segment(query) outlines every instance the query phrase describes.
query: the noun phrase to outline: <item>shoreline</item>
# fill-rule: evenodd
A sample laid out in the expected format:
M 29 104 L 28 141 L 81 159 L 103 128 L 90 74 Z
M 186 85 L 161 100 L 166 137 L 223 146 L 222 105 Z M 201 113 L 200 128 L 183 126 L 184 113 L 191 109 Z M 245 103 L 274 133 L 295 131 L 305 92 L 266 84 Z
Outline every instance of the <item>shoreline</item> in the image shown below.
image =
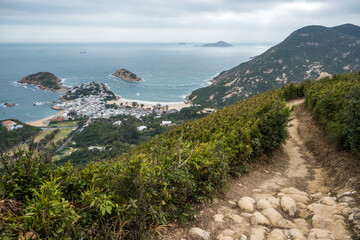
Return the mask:
M 25 123 L 31 126 L 38 127 L 48 127 L 48 126 L 50 122 L 50 120 L 63 114 L 65 111 L 63 108 L 60 113 L 55 114 L 46 118 L 45 118 L 38 120 L 30 122 L 27 122 Z
M 152 110 L 153 106 L 154 106 L 158 104 L 163 107 L 164 106 L 168 106 L 168 109 L 173 109 L 180 110 L 183 108 L 185 108 L 193 106 L 192 104 L 188 103 L 170 103 L 166 104 L 162 103 L 155 103 L 149 104 L 149 102 L 144 101 L 140 101 L 125 99 L 120 98 L 118 99 L 105 102 L 108 104 L 115 104 L 119 106 L 120 106 L 122 102 L 123 106 L 128 106 L 132 107 L 132 102 L 135 102 L 140 105 L 141 104 L 145 105 L 142 107 L 145 108 L 151 108 Z
M 153 109 L 154 106 L 160 105 L 160 107 L 163 107 L 168 106 L 168 109 L 175 109 L 179 111 L 183 108 L 185 108 L 193 106 L 192 103 L 178 102 L 169 103 L 159 102 L 160 103 L 146 101 L 136 100 L 124 99 L 117 95 L 116 96 L 115 94 L 116 98 L 115 100 L 107 101 L 106 104 L 115 104 L 119 106 L 127 106 L 132 107 L 132 103 L 135 102 L 139 105 L 137 108 L 141 109 L 140 105 L 142 104 L 144 109 L 148 108 Z M 51 107 L 52 109 L 56 110 L 60 110 L 62 111 L 58 113 L 45 118 L 34 121 L 28 122 L 26 122 L 26 124 L 37 127 L 48 127 L 49 124 L 52 119 L 61 115 L 65 112 L 65 109 L 57 109 L 53 107 Z M 110 89 L 105 82 L 105 86 L 110 90 Z M 61 98 L 60 96 L 59 99 Z

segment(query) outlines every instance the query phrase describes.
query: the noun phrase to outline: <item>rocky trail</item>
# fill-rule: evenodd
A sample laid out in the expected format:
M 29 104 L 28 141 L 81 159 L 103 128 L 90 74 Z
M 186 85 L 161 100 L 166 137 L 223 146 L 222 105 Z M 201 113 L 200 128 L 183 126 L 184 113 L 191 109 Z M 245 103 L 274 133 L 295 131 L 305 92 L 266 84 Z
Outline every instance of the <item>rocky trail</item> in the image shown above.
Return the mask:
M 358 201 L 359 195 L 345 183 L 341 187 L 337 187 L 341 179 L 334 176 L 329 176 L 329 171 L 316 162 L 320 156 L 314 156 L 310 145 L 303 140 L 306 135 L 300 136 L 301 129 L 308 128 L 303 120 L 299 120 L 298 114 L 293 114 L 289 129 L 290 136 L 282 150 L 270 157 L 266 166 L 261 166 L 246 176 L 232 181 L 226 194 L 203 206 L 196 217 L 196 221 L 190 223 L 189 227 L 169 227 L 166 232 L 162 234 L 163 239 L 174 239 L 189 240 L 193 239 L 208 240 L 212 239 L 221 240 L 243 240 L 247 239 L 254 240 L 283 240 L 287 239 L 300 240 L 332 240 L 359 239 L 360 213 Z M 290 105 L 301 104 L 303 101 L 293 101 Z

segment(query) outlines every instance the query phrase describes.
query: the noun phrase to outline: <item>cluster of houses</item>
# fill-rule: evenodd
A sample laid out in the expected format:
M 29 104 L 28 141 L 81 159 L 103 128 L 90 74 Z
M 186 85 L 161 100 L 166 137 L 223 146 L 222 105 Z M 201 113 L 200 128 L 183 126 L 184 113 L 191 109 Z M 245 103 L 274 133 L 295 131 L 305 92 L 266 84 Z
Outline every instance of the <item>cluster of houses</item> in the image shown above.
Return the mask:
M 10 120 L 6 120 L 1 122 L 2 126 L 6 127 L 8 131 L 11 131 L 15 129 L 21 128 L 24 126 L 20 124 L 18 124 L 15 122 Z
M 110 90 L 104 84 L 88 83 L 84 83 L 79 87 L 75 87 L 67 92 L 68 97 L 65 96 L 64 99 L 70 99 L 76 97 L 75 99 L 64 101 L 60 101 L 52 105 L 52 109 L 63 109 L 65 110 L 62 115 L 57 118 L 63 120 L 67 120 L 72 119 L 77 116 L 80 117 L 88 117 L 92 119 L 98 119 L 103 118 L 108 119 L 113 116 L 122 115 L 130 115 L 135 117 L 139 119 L 142 117 L 150 114 L 154 111 L 159 118 L 163 114 L 169 114 L 174 113 L 179 111 L 175 109 L 166 110 L 161 108 L 160 105 L 154 106 L 154 109 L 149 108 L 137 107 L 131 107 L 126 105 L 122 105 L 117 107 L 110 107 L 106 106 L 106 99 L 110 96 L 109 93 Z M 79 93 L 83 90 L 91 91 L 91 95 L 83 95 Z M 166 123 L 163 125 L 167 125 Z
M 84 117 L 89 117 L 95 119 L 103 118 L 107 119 L 113 116 L 120 115 L 130 115 L 139 118 L 152 113 L 152 109 L 122 107 L 116 108 L 106 108 L 106 100 L 105 102 L 104 97 L 101 93 L 100 95 L 92 95 L 84 97 L 73 99 L 75 100 L 69 100 L 65 102 L 61 102 L 54 105 L 53 106 L 54 109 L 65 109 L 65 110 L 61 117 L 65 120 L 72 119 L 74 115 Z
M 115 108 L 106 108 L 106 102 L 98 98 L 96 94 L 91 96 L 68 101 L 61 103 L 55 105 L 56 108 L 62 108 L 66 110 L 61 117 L 66 120 L 73 117 L 74 112 L 78 116 L 86 117 L 90 117 L 93 119 L 105 118 L 107 119 L 113 116 L 120 115 L 129 115 L 134 116 L 138 118 L 152 113 L 151 109 L 129 108 L 123 107 L 115 109 Z

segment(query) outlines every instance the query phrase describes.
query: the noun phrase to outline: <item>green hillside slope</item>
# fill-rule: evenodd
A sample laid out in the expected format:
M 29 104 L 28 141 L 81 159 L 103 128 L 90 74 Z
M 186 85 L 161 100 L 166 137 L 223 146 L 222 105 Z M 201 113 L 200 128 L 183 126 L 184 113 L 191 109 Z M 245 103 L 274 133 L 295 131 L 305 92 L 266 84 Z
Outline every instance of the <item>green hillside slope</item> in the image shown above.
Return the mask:
M 2 211 L 0 217 L 4 219 L 0 225 L 0 232 L 5 236 L 18 237 L 20 233 L 32 231 L 42 238 L 47 239 L 91 238 L 95 237 L 103 239 L 115 238 L 120 233 L 126 239 L 150 239 L 146 234 L 153 231 L 156 226 L 167 223 L 169 219 L 175 218 L 185 221 L 193 218 L 193 206 L 213 196 L 214 192 L 222 188 L 228 175 L 240 174 L 249 171 L 249 164 L 258 160 L 261 155 L 279 148 L 287 136 L 286 128 L 288 121 L 289 111 L 284 102 L 279 91 L 272 91 L 241 102 L 201 119 L 181 125 L 111 161 L 91 163 L 84 168 L 76 167 L 70 164 L 57 167 L 50 161 L 48 156 L 34 156 L 31 151 L 24 154 L 19 154 L 15 160 L 2 159 L 6 166 L 0 181 L 0 197 L 10 203 L 17 206 L 16 210 Z M 115 221 L 124 225 L 114 228 Z
M 203 106 L 222 107 L 251 96 L 255 94 L 279 87 L 289 82 L 299 83 L 308 79 L 314 79 L 339 73 L 355 71 L 360 71 L 360 27 L 349 24 L 339 26 L 331 28 L 320 26 L 308 26 L 295 31 L 281 43 L 271 48 L 264 53 L 249 61 L 241 64 L 229 70 L 223 72 L 213 79 L 213 85 L 198 89 L 192 92 L 187 98 L 195 104 L 199 104 Z

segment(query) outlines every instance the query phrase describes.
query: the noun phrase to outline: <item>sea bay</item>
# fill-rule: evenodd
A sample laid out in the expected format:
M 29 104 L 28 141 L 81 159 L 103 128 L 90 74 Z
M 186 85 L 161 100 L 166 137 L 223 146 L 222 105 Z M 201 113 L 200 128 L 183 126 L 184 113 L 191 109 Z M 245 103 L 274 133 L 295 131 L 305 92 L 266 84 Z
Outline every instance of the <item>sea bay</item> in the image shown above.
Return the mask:
M 7 102 L 18 104 L 14 107 L 0 107 L 0 119 L 15 118 L 25 122 L 42 119 L 58 112 L 49 108 L 51 101 L 55 101 L 64 93 L 56 93 L 42 90 L 32 85 L 16 83 L 23 77 L 38 72 L 52 72 L 60 78 L 65 86 L 72 87 L 89 81 L 106 83 L 114 93 L 130 101 L 167 104 L 181 103 L 192 90 L 209 85 L 208 80 L 222 71 L 233 67 L 266 50 L 272 44 L 235 44 L 230 48 L 208 48 L 196 47 L 197 44 L 193 43 L 182 45 L 175 43 L 124 43 L 48 44 L 17 44 L 0 44 L 0 104 Z M 124 81 L 110 75 L 116 70 L 121 68 L 125 68 L 135 73 L 145 80 L 137 83 Z M 38 102 L 40 105 L 34 106 L 34 102 Z

